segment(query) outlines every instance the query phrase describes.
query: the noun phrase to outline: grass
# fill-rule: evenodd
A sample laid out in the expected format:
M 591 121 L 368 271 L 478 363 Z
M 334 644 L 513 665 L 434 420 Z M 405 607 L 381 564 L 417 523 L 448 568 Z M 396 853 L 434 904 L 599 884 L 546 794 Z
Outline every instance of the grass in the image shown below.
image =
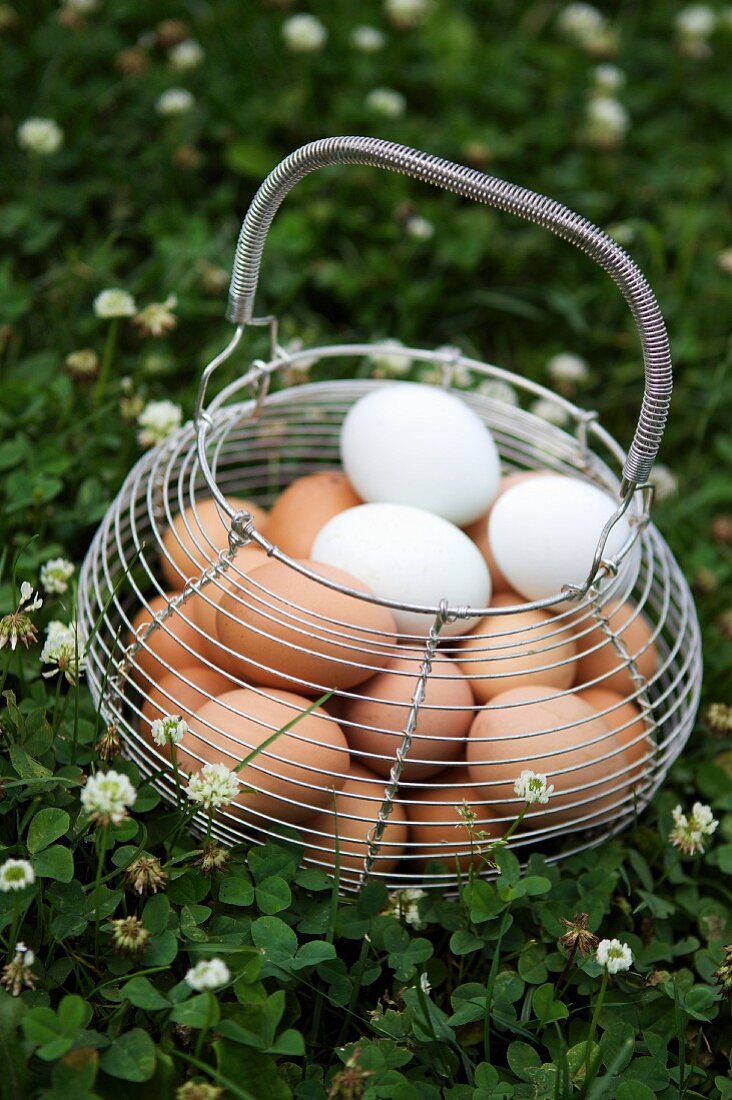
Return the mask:
M 313 138 L 340 133 L 378 134 L 512 180 L 560 200 L 614 234 L 636 259 L 658 295 L 670 332 L 677 382 L 660 460 L 673 476 L 653 515 L 694 589 L 703 633 L 705 668 L 701 716 L 690 742 L 649 810 L 622 836 L 554 866 L 535 854 L 524 874 L 504 851 L 496 883 L 465 882 L 458 898 L 391 899 L 377 882 L 349 901 L 338 901 L 331 880 L 276 845 L 205 855 L 128 761 L 111 761 L 138 791 L 131 813 L 101 835 L 79 806 L 81 779 L 98 768 L 98 718 L 84 684 L 43 678 L 39 654 L 46 624 L 73 616 L 73 579 L 33 616 L 41 641 L 0 652 L 2 684 L 0 858 L 30 860 L 36 881 L 0 896 L 6 991 L 0 995 L 0 1097 L 156 1097 L 224 1096 L 308 1100 L 335 1097 L 468 1100 L 513 1097 L 637 1100 L 732 1096 L 730 1015 L 732 823 L 730 713 L 732 530 L 729 418 L 732 354 L 728 324 L 732 259 L 723 183 L 730 173 L 728 74 L 732 25 L 721 5 L 709 36 L 681 36 L 669 4 L 607 4 L 600 33 L 582 41 L 562 27 L 561 5 L 435 0 L 413 27 L 399 26 L 394 5 L 316 0 L 307 7 L 327 27 L 327 42 L 313 52 L 292 52 L 281 30 L 296 8 L 285 0 L 156 5 L 124 0 L 84 13 L 39 0 L 0 8 L 3 181 L 0 214 L 0 498 L 2 505 L 0 616 L 14 612 L 22 580 L 38 586 L 39 568 L 57 556 L 78 563 L 140 449 L 138 418 L 150 401 L 170 400 L 190 417 L 201 368 L 231 337 L 224 315 L 227 276 L 240 220 L 261 179 L 291 150 Z M 631 318 L 611 283 L 583 256 L 535 227 L 374 169 L 326 170 L 301 183 L 277 216 L 267 244 L 257 309 L 280 317 L 283 339 L 309 344 L 391 337 L 426 348 L 447 344 L 553 387 L 548 362 L 563 351 L 585 358 L 588 377 L 565 387 L 626 446 L 640 403 L 643 375 Z M 566 975 L 567 949 L 558 942 L 576 913 L 587 913 L 591 932 L 630 944 L 634 967 L 607 979 L 591 954 L 577 954 Z M 101 320 L 92 302 L 108 286 L 133 294 L 138 310 L 176 294 L 172 326 L 157 338 L 129 318 Z M 668 843 L 673 806 L 708 803 L 720 825 L 702 853 L 682 859 Z M 53 119 L 63 130 L 62 146 L 47 156 L 20 146 L 17 130 L 30 115 Z M 592 121 L 601 63 L 620 70 L 614 133 Z M 183 979 L 191 966 L 213 956 L 224 959 L 230 978 L 220 989 L 197 992 Z M 158 861 L 165 889 L 139 893 L 124 872 L 141 857 Z M 155 105 L 171 86 L 190 90 L 194 102 L 179 115 L 161 115 Z M 190 70 L 175 70 L 175 42 L 198 40 L 204 54 Z M 389 88 L 404 96 L 404 112 L 380 115 L 369 92 Z M 382 31 L 383 48 L 366 54 L 351 43 L 360 23 Z M 132 917 L 140 949 L 120 949 L 118 921 Z M 215 378 L 218 389 L 243 368 L 236 354 Z M 18 940 L 36 956 L 25 966 Z

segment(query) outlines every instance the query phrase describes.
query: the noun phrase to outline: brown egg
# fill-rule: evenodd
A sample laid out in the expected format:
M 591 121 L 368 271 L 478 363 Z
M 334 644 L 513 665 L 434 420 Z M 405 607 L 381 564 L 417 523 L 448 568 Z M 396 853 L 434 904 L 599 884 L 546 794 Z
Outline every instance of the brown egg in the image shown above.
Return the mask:
M 290 484 L 279 496 L 272 507 L 267 530 L 268 539 L 291 558 L 304 559 L 309 557 L 315 538 L 321 529 L 333 516 L 362 503 L 343 473 L 336 470 L 326 470 L 301 477 Z
M 160 561 L 162 572 L 167 582 L 174 588 L 181 589 L 189 577 L 198 575 L 215 561 L 220 550 L 228 548 L 229 516 L 221 512 L 213 498 L 198 501 L 175 517 L 163 537 L 163 552 Z M 264 534 L 268 519 L 267 513 L 252 501 L 230 496 L 229 502 L 236 510 L 251 512 L 257 531 Z
M 641 758 L 644 753 L 653 754 L 655 748 L 653 740 L 643 719 L 641 710 L 638 705 L 615 692 L 599 688 L 591 688 L 578 693 L 578 697 L 588 703 L 612 731 L 614 741 L 631 747 Z
M 180 611 L 176 611 L 152 632 L 135 655 L 131 666 L 134 678 L 139 683 L 157 683 L 166 673 L 195 663 L 197 656 L 203 656 L 201 639 L 193 620 L 193 604 L 197 598 L 194 594 L 186 602 Z M 131 633 L 135 633 L 163 610 L 176 593 L 151 597 L 148 601 L 148 607 L 142 606 L 133 618 Z
M 488 523 L 491 509 L 498 499 L 511 487 L 525 479 L 543 475 L 552 472 L 543 470 L 531 470 L 512 473 L 501 478 L 497 492 L 492 501 L 489 509 L 480 517 L 471 524 L 464 528 L 465 532 L 477 546 L 484 558 L 488 566 L 491 578 L 493 595 L 501 594 L 510 590 L 510 585 L 499 568 L 493 556 L 488 540 Z M 525 602 L 521 597 L 518 602 Z
M 206 649 L 210 645 L 216 650 L 216 615 L 222 595 L 238 587 L 239 574 L 250 572 L 259 565 L 266 563 L 268 559 L 266 552 L 253 543 L 237 550 L 232 566 L 228 571 L 204 587 L 192 607 L 192 618 L 203 635 L 202 644 Z M 237 573 L 232 571 L 235 566 Z
M 396 624 L 390 610 L 336 591 L 307 578 L 286 564 L 273 560 L 252 570 L 240 593 L 230 592 L 222 596 L 216 618 L 216 633 L 221 644 L 217 651 L 217 661 L 226 671 L 258 684 L 289 689 L 318 696 L 331 688 L 351 688 L 385 666 L 392 655 L 395 643 Z M 335 567 L 304 561 L 304 565 L 315 573 L 355 590 L 369 591 L 361 582 Z
M 235 687 L 232 681 L 222 674 L 199 663 L 187 665 L 174 673 L 167 673 L 154 685 L 149 687 L 142 708 L 142 715 L 140 719 L 140 732 L 149 741 L 151 723 L 168 715 L 180 715 L 190 728 L 195 712 L 211 698 L 215 698 Z
M 457 653 L 461 671 L 468 677 L 475 697 L 481 703 L 486 703 L 504 691 L 537 683 L 563 691 L 573 684 L 576 671 L 576 647 L 570 633 L 559 629 L 553 616 L 546 611 L 535 609 L 508 614 L 484 617 L 461 644 Z M 525 601 L 517 594 L 512 592 L 494 597 L 491 607 L 503 607 L 520 605 Z
M 363 756 L 361 763 L 383 777 L 388 776 L 407 721 L 422 662 L 400 657 L 391 661 L 387 668 L 360 686 L 356 698 L 344 698 L 340 710 L 344 732 L 353 753 L 377 754 Z M 410 752 L 402 772 L 402 778 L 409 781 L 422 781 L 436 774 L 449 762 L 457 759 L 464 751 L 466 737 L 474 716 L 473 695 L 458 666 L 447 658 L 436 657 L 433 661 L 431 674 L 427 681 L 424 701 L 419 710 Z M 455 708 L 445 711 L 436 708 Z
M 510 825 L 510 821 L 501 822 L 502 807 L 482 804 L 494 798 L 491 787 L 470 787 L 471 779 L 467 767 L 452 767 L 445 770 L 433 779 L 429 787 L 421 789 L 411 789 L 404 794 L 409 826 L 409 854 L 421 865 L 434 860 L 445 862 L 448 870 L 454 870 L 456 861 L 463 872 L 473 864 L 477 868 L 485 864 L 479 852 L 485 841 L 498 840 Z M 465 804 L 477 816 L 472 828 L 474 838 L 472 844 L 470 833 L 458 811 Z M 504 813 L 511 814 L 508 806 Z
M 589 703 L 575 695 L 553 695 L 550 686 L 535 686 L 513 689 L 495 697 L 490 708 L 480 712 L 473 723 L 468 740 L 467 757 L 470 776 L 475 783 L 495 783 L 493 798 L 513 804 L 507 810 L 518 814 L 522 806 L 514 790 L 514 783 L 526 769 L 546 776 L 549 784 L 555 786 L 548 805 L 536 804 L 529 812 L 534 823 L 543 826 L 580 822 L 587 816 L 587 826 L 597 824 L 608 816 L 598 814 L 603 808 L 614 809 L 622 799 L 630 799 L 636 764 L 647 752 L 644 744 L 627 747 L 624 736 L 615 734 Z
M 206 702 L 193 717 L 190 733 L 178 747 L 178 761 L 181 769 L 197 772 L 202 765 L 196 758 L 234 770 L 253 749 L 260 746 L 278 730 L 297 719 L 291 730 L 282 733 L 238 773 L 243 785 L 230 811 L 264 828 L 276 821 L 297 825 L 316 810 L 325 809 L 331 802 L 333 789 L 340 790 L 349 771 L 348 747 L 340 727 L 318 707 L 308 714 L 303 712 L 312 705 L 311 700 L 290 692 L 270 691 L 264 696 L 248 688 L 224 692 L 217 700 Z
M 596 686 L 625 696 L 635 693 L 636 687 L 628 669 L 611 641 L 601 627 L 597 625 L 577 639 L 578 659 L 576 686 L 581 687 L 600 677 L 604 677 Z M 655 643 L 651 640 L 654 632 L 648 620 L 630 602 L 622 603 L 616 600 L 608 603 L 603 609 L 603 614 L 609 617 L 609 626 L 619 637 L 622 644 L 633 659 L 641 675 L 648 679 L 653 677 L 658 666 L 658 653 Z M 590 625 L 591 619 L 577 625 L 577 632 L 586 630 Z
M 336 796 L 335 813 L 332 805 L 306 821 L 302 836 L 306 844 L 304 858 L 335 868 L 336 828 L 339 841 L 339 861 L 341 870 L 362 872 L 368 851 L 369 833 L 375 826 L 384 797 L 384 782 L 372 772 L 358 764 L 352 764 L 350 776 Z M 407 837 L 406 813 L 400 802 L 395 799 L 373 867 L 375 873 L 392 871 L 402 854 Z M 326 835 L 313 837 L 307 830 Z

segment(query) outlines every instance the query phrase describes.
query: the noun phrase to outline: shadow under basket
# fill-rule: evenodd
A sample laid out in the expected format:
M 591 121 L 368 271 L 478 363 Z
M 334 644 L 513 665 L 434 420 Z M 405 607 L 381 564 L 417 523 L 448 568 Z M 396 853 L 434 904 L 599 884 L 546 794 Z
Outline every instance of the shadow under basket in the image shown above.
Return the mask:
M 490 847 L 510 830 L 526 805 L 513 786 L 525 769 L 545 775 L 554 792 L 524 815 L 508 841 L 522 862 L 535 850 L 554 860 L 597 844 L 628 826 L 652 798 L 691 732 L 699 701 L 702 668 L 699 628 L 689 587 L 663 538 L 650 522 L 648 477 L 663 427 L 670 389 L 658 398 L 659 331 L 656 317 L 634 308 L 646 360 L 645 411 L 628 455 L 594 416 L 544 387 L 450 349 L 430 350 L 366 343 L 285 351 L 278 345 L 275 321 L 251 316 L 264 235 L 291 184 L 317 166 L 362 162 L 404 172 L 529 218 L 540 199 L 541 224 L 586 248 L 616 279 L 629 301 L 650 291 L 633 263 L 609 238 L 574 214 L 570 233 L 563 207 L 518 188 L 510 205 L 511 185 L 376 139 L 343 138 L 314 143 L 293 154 L 264 182 L 247 215 L 235 264 L 229 315 L 237 327 L 229 347 L 204 371 L 195 419 L 141 458 L 131 471 L 95 536 L 79 575 L 78 620 L 88 647 L 86 678 L 105 721 L 117 724 L 126 754 L 169 802 L 177 798 L 170 753 L 152 741 L 151 722 L 167 714 L 187 716 L 188 731 L 175 752 L 182 778 L 215 761 L 233 771 L 258 745 L 260 749 L 239 772 L 240 792 L 232 805 L 194 815 L 190 828 L 228 845 L 279 837 L 303 847 L 305 863 L 333 873 L 337 859 L 342 891 L 356 890 L 370 876 L 390 887 L 455 888 L 470 867 L 491 876 Z M 359 398 L 384 384 L 377 367 L 384 356 L 401 356 L 426 380 L 463 400 L 491 431 L 504 473 L 545 470 L 591 482 L 619 501 L 632 535 L 612 560 L 599 553 L 585 585 L 543 601 L 480 608 L 414 607 L 356 592 L 316 573 L 272 543 L 256 518 L 293 480 L 340 467 L 339 437 L 344 417 Z M 205 405 L 210 374 L 236 349 L 247 324 L 268 324 L 272 351 Z M 272 589 L 241 566 L 250 546 L 322 597 L 301 602 Z M 223 613 L 246 620 L 252 642 L 244 661 L 213 629 Z M 382 623 L 404 605 L 422 616 L 424 629 L 408 635 Z M 326 363 L 332 380 L 287 384 L 316 363 Z M 538 397 L 553 403 L 561 427 L 528 409 Z M 273 673 L 273 645 L 293 657 L 286 675 Z M 599 257 L 601 247 L 636 277 L 636 283 Z M 370 609 L 369 626 L 338 608 Z M 211 508 L 217 511 L 222 538 L 211 538 Z M 659 431 L 648 425 L 648 409 L 661 419 Z

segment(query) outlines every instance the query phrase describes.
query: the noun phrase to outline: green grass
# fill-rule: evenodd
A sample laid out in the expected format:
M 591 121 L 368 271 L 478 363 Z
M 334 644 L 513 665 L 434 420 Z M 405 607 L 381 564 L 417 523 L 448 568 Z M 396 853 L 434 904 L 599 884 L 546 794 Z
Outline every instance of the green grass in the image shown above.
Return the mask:
M 230 1097 L 311 1100 L 337 1096 L 470 1100 L 511 1097 L 637 1100 L 732 1096 L 730 1009 L 716 975 L 732 933 L 732 745 L 703 718 L 710 703 L 729 703 L 732 628 L 730 255 L 730 221 L 724 188 L 732 170 L 729 9 L 722 9 L 703 59 L 678 46 L 674 7 L 662 2 L 606 5 L 615 54 L 597 58 L 559 31 L 559 5 L 491 0 L 436 0 L 421 26 L 397 30 L 376 1 L 315 0 L 308 7 L 328 28 L 328 42 L 316 53 L 288 53 L 280 34 L 293 5 L 236 0 L 155 5 L 155 19 L 182 18 L 205 52 L 198 68 L 174 73 L 147 3 L 120 0 L 73 19 L 50 2 L 0 7 L 0 189 L 0 501 L 0 616 L 14 610 L 21 580 L 38 584 L 38 567 L 58 555 L 79 563 L 116 491 L 139 454 L 137 415 L 148 401 L 169 398 L 191 416 L 200 369 L 227 342 L 226 280 L 240 221 L 260 181 L 292 148 L 338 132 L 376 134 L 476 167 L 559 199 L 620 237 L 655 289 L 668 324 L 677 376 L 661 460 L 678 479 L 678 492 L 659 502 L 653 515 L 694 589 L 704 636 L 703 717 L 662 791 L 634 828 L 598 849 L 550 866 L 537 854 L 523 875 L 505 852 L 496 884 L 466 882 L 460 898 L 422 898 L 417 928 L 374 882 L 356 900 L 336 904 L 328 877 L 300 867 L 293 848 L 233 848 L 225 871 L 200 868 L 200 850 L 129 763 L 115 762 L 139 790 L 131 818 L 110 828 L 100 862 L 99 834 L 79 809 L 80 780 L 97 766 L 97 717 L 86 689 L 42 678 L 38 644 L 2 654 L 0 857 L 32 860 L 36 884 L 0 897 L 0 936 L 8 963 L 19 939 L 35 952 L 35 987 L 0 995 L 0 1097 L 176 1097 L 187 1079 L 209 1082 Z M 642 366 L 631 317 L 611 282 L 583 256 L 537 228 L 384 172 L 352 167 L 326 170 L 299 184 L 273 224 L 263 266 L 257 312 L 277 312 L 285 338 L 317 343 L 391 336 L 427 348 L 446 344 L 545 384 L 550 356 L 568 351 L 586 358 L 590 375 L 573 393 L 627 447 L 642 394 Z M 558 940 L 575 912 L 587 913 L 592 931 L 632 946 L 634 969 L 610 979 L 600 1011 L 601 967 L 579 954 L 554 993 L 568 958 Z M 613 93 L 628 113 L 628 130 L 613 148 L 588 144 L 586 111 L 596 64 L 608 60 L 623 71 L 626 84 Z M 177 328 L 155 339 L 124 319 L 114 332 L 91 309 L 96 294 L 115 285 L 134 295 L 139 307 L 177 295 Z M 672 807 L 709 803 L 720 824 L 705 853 L 680 861 L 668 843 Z M 16 130 L 30 116 L 53 118 L 64 131 L 62 148 L 43 158 L 19 147 Z M 145 897 L 128 888 L 122 870 L 142 852 L 159 858 L 169 878 L 164 892 Z M 197 994 L 182 980 L 189 967 L 211 954 L 225 959 L 232 978 L 222 990 Z M 110 921 L 138 915 L 149 936 L 136 959 L 115 951 Z M 66 358 L 87 347 L 108 364 L 104 382 L 73 377 Z M 407 108 L 397 119 L 375 115 L 366 98 L 378 86 L 401 92 Z M 174 85 L 191 90 L 195 105 L 179 117 L 160 117 L 154 103 Z M 358 24 L 375 24 L 386 36 L 382 51 L 361 54 L 350 42 Z M 34 615 L 39 628 L 72 615 L 71 587 Z M 416 239 L 406 228 L 415 214 L 435 227 L 431 239 Z M 223 368 L 217 388 L 243 370 L 250 347 Z

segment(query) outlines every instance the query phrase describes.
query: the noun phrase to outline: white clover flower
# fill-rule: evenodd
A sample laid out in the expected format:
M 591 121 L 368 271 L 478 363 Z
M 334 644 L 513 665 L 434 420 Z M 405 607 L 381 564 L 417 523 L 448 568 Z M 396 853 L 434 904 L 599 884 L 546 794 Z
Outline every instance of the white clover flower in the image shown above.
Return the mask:
M 412 362 L 411 357 L 407 354 L 400 354 L 399 350 L 404 348 L 403 343 L 396 339 L 388 339 L 383 342 L 383 350 L 373 353 L 370 357 L 371 362 L 376 369 L 374 373 L 381 377 L 399 376 L 408 373 Z M 392 353 L 389 349 L 394 349 Z
M 660 501 L 671 498 L 677 494 L 678 490 L 678 479 L 667 465 L 656 463 L 652 469 L 648 479 L 655 488 L 655 498 Z
M 586 109 L 586 121 L 585 138 L 588 143 L 600 148 L 611 148 L 620 144 L 628 129 L 630 122 L 629 116 L 623 105 L 615 98 L 605 95 L 592 97 L 588 102 Z
M 385 37 L 379 29 L 366 25 L 355 27 L 352 33 L 351 38 L 352 45 L 361 52 L 366 53 L 373 53 L 382 49 L 385 43 Z
M 225 962 L 221 958 L 213 957 L 209 959 L 201 960 L 196 966 L 188 970 L 184 979 L 191 988 L 198 992 L 218 989 L 230 980 L 230 972 Z
M 578 2 L 569 4 L 560 12 L 557 21 L 557 26 L 561 34 L 588 53 L 595 56 L 604 56 L 615 51 L 617 44 L 617 37 L 603 13 L 593 6 L 587 3 Z
M 711 7 L 701 4 L 696 4 L 683 9 L 675 14 L 674 23 L 677 34 L 682 38 L 699 38 L 706 39 L 714 32 L 717 21 L 716 13 Z
M 514 789 L 517 796 L 529 804 L 547 804 L 555 786 L 547 784 L 547 777 L 526 769 L 521 772 L 514 785 Z
M 327 29 L 317 17 L 307 13 L 298 13 L 288 18 L 282 26 L 282 36 L 286 46 L 291 52 L 298 53 L 316 52 L 323 48 L 327 40 L 328 34 Z
M 154 720 L 151 726 L 151 735 L 154 742 L 161 747 L 168 744 L 177 745 L 181 742 L 188 731 L 188 724 L 178 715 L 168 715 L 161 719 Z
M 407 888 L 401 891 L 401 909 L 404 922 L 416 929 L 420 929 L 424 927 L 424 922 L 421 920 L 418 903 L 421 898 L 427 896 L 426 892 L 418 888 Z
M 617 939 L 602 939 L 598 945 L 595 957 L 598 964 L 606 969 L 609 974 L 614 974 L 630 969 L 633 962 L 633 956 L 630 947 Z
M 70 629 L 69 625 L 59 620 L 51 620 L 46 627 L 46 631 L 47 641 L 52 642 L 67 640 L 70 636 Z
M 366 104 L 369 109 L 385 118 L 394 119 L 401 117 L 406 109 L 406 98 L 400 92 L 384 87 L 380 87 L 372 90 L 366 97 Z
M 674 826 L 669 835 L 669 840 L 671 844 L 681 850 L 684 854 L 691 855 L 705 850 L 705 838 L 713 835 L 718 826 L 718 821 L 713 817 L 713 813 L 710 807 L 699 802 L 694 802 L 691 814 L 687 817 L 682 811 L 682 807 L 678 804 L 672 812 Z
M 162 302 L 151 303 L 137 312 L 132 323 L 139 328 L 142 334 L 154 337 L 159 337 L 174 329 L 178 323 L 174 311 L 178 303 L 176 294 L 171 294 Z
M 155 110 L 161 117 L 171 117 L 186 113 L 192 109 L 195 103 L 194 96 L 187 89 L 175 87 L 167 90 L 159 96 L 155 103 Z
M 724 274 L 732 275 L 732 247 L 728 247 L 720 251 L 717 255 L 717 265 Z
M 188 798 L 192 801 L 200 803 L 206 809 L 216 809 L 227 805 L 233 802 L 239 791 L 239 780 L 237 775 L 222 764 L 207 764 L 196 774 L 192 774 L 189 778 L 187 793 Z
M 718 822 L 714 819 L 712 810 L 710 806 L 697 801 L 693 804 L 692 811 L 692 818 L 696 827 L 706 835 L 712 835 L 718 827 Z
M 65 361 L 65 367 L 69 374 L 74 378 L 80 380 L 85 380 L 93 377 L 98 373 L 99 363 L 99 355 L 92 349 L 88 348 L 84 348 L 67 354 Z
M 110 770 L 106 772 L 98 772 L 88 777 L 80 797 L 82 807 L 92 820 L 103 825 L 121 823 L 128 815 L 128 811 L 135 801 L 138 794 L 126 774 Z
M 8 644 L 14 653 L 19 641 L 26 649 L 37 640 L 37 630 L 31 619 L 31 613 L 42 606 L 43 600 L 35 593 L 29 582 L 25 581 L 21 584 L 19 601 L 14 611 L 5 615 L 0 618 L 0 650 Z
M 429 14 L 431 5 L 429 0 L 384 0 L 384 7 L 387 17 L 392 24 L 399 29 L 411 29 L 423 23 Z
M 517 406 L 519 402 L 518 392 L 508 383 L 500 379 L 484 379 L 477 387 L 477 392 L 491 400 L 500 401 L 513 406 Z
M 405 923 L 417 929 L 421 929 L 425 926 L 420 917 L 418 904 L 420 899 L 427 896 L 426 892 L 419 888 L 405 888 L 393 892 L 389 895 L 387 904 L 382 914 L 403 919 Z
M 152 401 L 147 403 L 137 417 L 137 423 L 140 429 L 137 434 L 138 443 L 144 447 L 153 446 L 165 440 L 182 425 L 182 407 L 166 399 L 157 401 Z
M 413 215 L 406 220 L 405 229 L 407 235 L 418 241 L 426 241 L 431 239 L 434 235 L 435 230 L 433 224 L 423 217 L 418 215 Z
M 595 98 L 588 103 L 587 114 L 590 121 L 603 129 L 614 134 L 624 134 L 629 122 L 626 110 L 618 100 L 609 96 Z
M 420 917 L 418 904 L 420 899 L 427 896 L 426 892 L 419 888 L 405 888 L 389 894 L 388 903 L 384 911 L 385 915 L 401 917 L 405 923 L 417 929 L 425 927 Z
M 32 973 L 32 967 L 35 961 L 35 954 L 22 941 L 15 944 L 15 953 L 11 961 L 4 966 L 0 975 L 0 985 L 6 989 L 15 997 L 19 996 L 24 988 L 35 989 L 35 977 Z
M 569 415 L 565 409 L 556 402 L 549 398 L 538 398 L 530 406 L 529 411 L 534 415 L 556 426 L 562 427 L 568 423 Z
M 44 678 L 50 678 L 60 672 L 72 686 L 76 685 L 80 676 L 84 674 L 86 667 L 86 658 L 83 645 L 78 634 L 78 624 L 74 622 L 68 624 L 55 620 L 48 624 L 46 631 L 46 639 L 40 655 L 41 663 L 56 666 L 42 673 Z
M 472 374 L 469 368 L 458 363 L 453 369 L 451 385 L 463 388 L 468 388 L 472 379 Z
M 40 571 L 40 582 L 45 592 L 49 594 L 64 594 L 68 589 L 68 582 L 74 572 L 74 564 L 69 560 L 60 558 L 50 560 L 42 565 Z
M 32 966 L 35 961 L 35 955 L 33 951 L 26 946 L 24 942 L 18 942 L 15 946 L 15 950 L 16 956 L 20 956 L 23 960 L 26 966 Z
M 56 153 L 63 144 L 64 133 L 61 127 L 52 119 L 36 117 L 31 117 L 20 125 L 17 132 L 17 139 L 21 148 L 28 152 L 41 156 L 47 156 Z
M 43 600 L 38 594 L 34 592 L 32 585 L 27 581 L 22 581 L 20 588 L 20 598 L 18 607 L 25 613 L 33 612 L 41 608 L 43 604 Z
M 190 70 L 195 68 L 203 62 L 205 55 L 203 48 L 196 39 L 188 38 L 177 44 L 169 50 L 168 59 L 172 68 L 181 72 Z
M 711 55 L 709 40 L 717 24 L 717 16 L 714 10 L 707 5 L 697 4 L 681 10 L 676 15 L 674 20 L 678 47 L 680 53 L 694 60 L 701 60 Z
M 574 354 L 568 353 L 561 353 L 550 358 L 547 363 L 547 370 L 550 377 L 554 382 L 568 382 L 573 383 L 586 381 L 589 376 L 588 366 L 584 359 Z
M 419 985 L 422 992 L 426 994 L 429 994 L 432 988 L 431 984 L 425 971 L 420 976 Z
M 625 75 L 621 69 L 614 65 L 610 64 L 600 64 L 593 71 L 593 79 L 595 87 L 600 91 L 604 93 L 609 93 L 616 92 L 625 85 L 626 81 Z
M 606 25 L 605 16 L 596 8 L 588 3 L 578 2 L 569 4 L 562 9 L 557 18 L 557 23 L 561 32 L 571 39 L 581 42 L 603 30 Z
M 133 316 L 136 311 L 136 305 L 133 296 L 121 288 L 108 288 L 99 293 L 93 301 L 93 309 L 96 316 L 101 319 L 114 319 Z
M 20 890 L 35 882 L 35 873 L 33 867 L 27 860 L 10 858 L 0 866 L 0 892 L 7 892 Z

